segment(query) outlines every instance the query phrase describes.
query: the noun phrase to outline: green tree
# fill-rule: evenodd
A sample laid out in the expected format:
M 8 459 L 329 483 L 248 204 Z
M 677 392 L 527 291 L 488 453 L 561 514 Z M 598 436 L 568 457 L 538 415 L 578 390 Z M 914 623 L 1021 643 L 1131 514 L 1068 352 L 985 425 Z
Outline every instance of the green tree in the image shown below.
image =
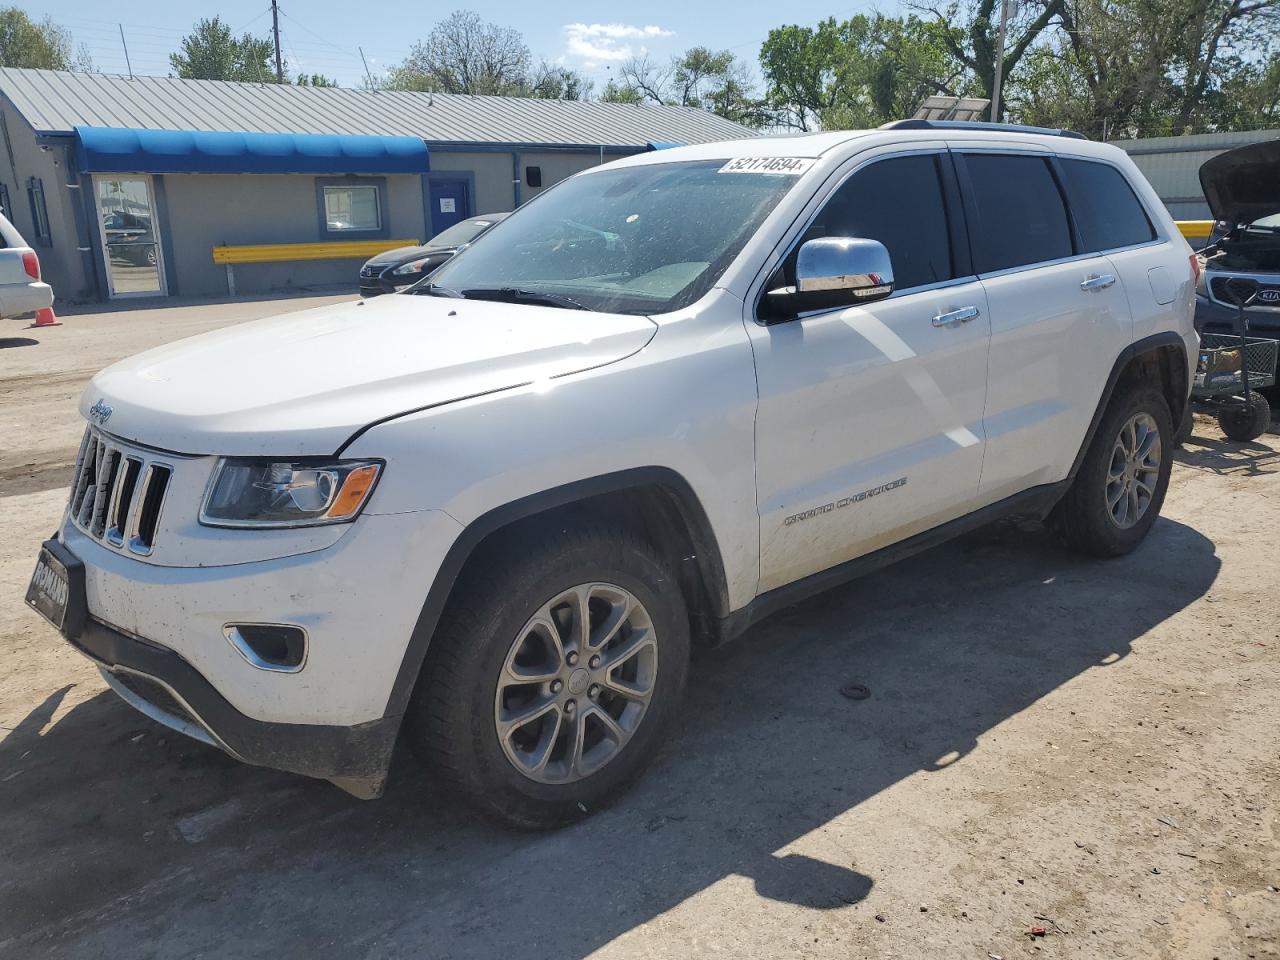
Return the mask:
M 73 55 L 71 36 L 67 30 L 47 17 L 39 23 L 34 22 L 22 9 L 15 7 L 0 8 L 0 66 L 34 68 L 56 70 L 92 70 L 92 63 L 84 47 Z
M 955 61 L 974 77 L 977 95 L 989 98 L 993 95 L 996 61 L 1001 60 L 1003 78 L 1011 78 L 1024 57 L 1043 36 L 1061 21 L 1067 0 L 1026 0 L 1020 3 L 1009 2 L 1014 12 L 1008 17 L 1003 58 L 999 55 L 997 42 L 1002 0 L 953 0 L 948 7 L 942 8 L 917 3 L 917 8 L 930 14 L 948 51 Z
M 637 89 L 629 85 L 624 81 L 610 79 L 601 94 L 600 99 L 603 102 L 634 104 L 639 104 L 645 101 L 644 95 Z
M 664 63 L 656 62 L 646 54 L 632 58 L 621 66 L 618 77 L 606 86 L 602 99 L 611 102 L 637 103 L 648 102 L 701 108 L 749 126 L 764 126 L 772 123 L 772 115 L 766 102 L 756 94 L 748 66 L 736 58 L 730 50 L 714 51 L 701 46 L 692 48 Z
M 386 86 L 391 89 L 425 91 L 478 95 L 516 95 L 527 93 L 531 62 L 530 52 L 518 30 L 483 21 L 475 12 L 459 10 L 435 25 L 426 40 L 414 44 L 407 59 L 391 70 Z
M 181 52 L 170 55 L 170 63 L 177 76 L 186 79 L 198 79 L 277 83 L 273 62 L 273 45 L 270 40 L 257 38 L 247 33 L 238 38 L 234 37 L 229 26 L 216 15 L 212 19 L 204 18 L 197 23 L 192 32 L 181 40 Z
M 1030 52 L 1019 74 L 1011 79 L 1009 106 L 1012 113 L 1025 122 L 1070 127 L 1092 137 L 1111 139 L 1265 127 L 1276 123 L 1275 102 L 1280 73 L 1273 44 L 1277 33 L 1278 0 L 1258 0 L 1248 3 L 1220 0 L 1066 0 L 1059 33 Z
M 589 99 L 594 86 L 590 79 L 568 67 L 542 61 L 527 80 L 527 94 L 532 97 L 544 99 L 556 99 L 577 101 Z
M 334 88 L 339 86 L 337 81 L 318 73 L 298 73 L 292 83 L 297 86 L 306 86 L 328 88 Z
M 943 25 L 914 16 L 900 18 L 874 14 L 855 16 L 843 22 L 830 18 L 813 27 L 785 26 L 772 31 L 762 46 L 761 62 L 770 101 L 781 124 L 802 130 L 868 127 L 911 115 L 922 99 L 936 93 L 959 95 L 970 93 L 974 83 L 969 73 L 950 53 Z

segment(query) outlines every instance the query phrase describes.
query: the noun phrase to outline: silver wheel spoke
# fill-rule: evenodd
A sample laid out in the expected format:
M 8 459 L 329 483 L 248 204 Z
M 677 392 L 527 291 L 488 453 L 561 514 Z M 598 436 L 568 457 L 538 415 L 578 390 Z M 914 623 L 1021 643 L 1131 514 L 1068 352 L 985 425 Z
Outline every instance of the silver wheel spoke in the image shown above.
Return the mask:
M 509 654 L 504 669 L 509 678 L 519 683 L 534 683 L 550 680 L 556 677 L 561 670 L 564 657 L 564 652 L 558 629 L 549 617 L 539 616 L 529 623 L 522 632 L 521 636 Z M 535 634 L 546 643 L 549 650 L 548 656 L 542 664 L 527 666 L 515 663 L 521 653 L 525 651 L 527 645 L 539 641 L 531 639 L 531 634 Z
M 570 721 L 569 738 L 569 748 L 566 766 L 571 780 L 579 779 L 583 775 L 582 764 L 586 731 L 586 712 L 580 712 Z
M 615 601 L 609 616 L 601 625 L 591 644 L 592 649 L 598 650 L 608 645 L 617 635 L 620 629 L 630 616 L 634 600 L 629 594 L 624 597 L 620 598 L 620 602 Z
M 503 711 L 498 720 L 499 734 L 505 737 L 555 710 L 558 714 L 558 704 L 552 699 L 540 699 L 515 711 Z
M 584 716 L 584 720 L 589 717 L 603 728 L 612 741 L 619 746 L 628 739 L 628 734 L 608 712 L 597 706 L 593 706 Z

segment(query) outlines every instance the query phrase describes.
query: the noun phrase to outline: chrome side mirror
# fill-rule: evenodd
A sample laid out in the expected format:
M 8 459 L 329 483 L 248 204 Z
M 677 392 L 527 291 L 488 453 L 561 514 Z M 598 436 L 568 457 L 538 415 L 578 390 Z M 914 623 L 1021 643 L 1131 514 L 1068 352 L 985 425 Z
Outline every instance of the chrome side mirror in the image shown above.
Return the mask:
M 805 241 L 798 251 L 796 266 L 796 285 L 769 291 L 768 296 L 772 312 L 795 314 L 807 311 L 832 308 L 870 302 L 888 297 L 895 290 L 890 254 L 881 242 L 863 238 L 823 237 Z

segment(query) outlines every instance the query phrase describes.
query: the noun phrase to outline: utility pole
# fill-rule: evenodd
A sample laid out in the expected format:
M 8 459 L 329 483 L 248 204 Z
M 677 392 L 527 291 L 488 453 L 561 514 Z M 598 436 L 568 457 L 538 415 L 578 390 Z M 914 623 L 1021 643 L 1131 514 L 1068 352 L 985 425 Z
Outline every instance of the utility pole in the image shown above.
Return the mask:
M 1009 13 L 1009 7 L 1011 0 L 1001 0 L 1001 12 L 996 45 L 996 56 L 994 68 L 993 94 L 990 109 L 990 122 L 1000 122 L 1000 116 L 999 112 L 1002 82 L 1003 64 L 1005 53 L 1006 26 Z
M 277 0 L 272 0 L 271 4 L 273 31 L 275 60 L 277 80 L 280 85 L 284 83 L 284 76 L 281 53 Z
M 121 39 L 129 75 L 130 79 L 133 79 L 132 69 L 122 24 L 118 24 Z

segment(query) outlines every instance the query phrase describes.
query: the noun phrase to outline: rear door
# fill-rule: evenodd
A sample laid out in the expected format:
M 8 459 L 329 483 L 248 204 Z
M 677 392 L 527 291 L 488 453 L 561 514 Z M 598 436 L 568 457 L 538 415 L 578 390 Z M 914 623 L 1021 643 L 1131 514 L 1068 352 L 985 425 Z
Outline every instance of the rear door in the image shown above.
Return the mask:
M 1112 264 L 1101 254 L 1085 252 L 1072 223 L 1064 200 L 1054 156 L 1042 151 L 998 150 L 963 147 L 955 149 L 976 268 L 990 308 L 991 336 L 987 398 L 984 419 L 986 449 L 979 492 L 980 503 L 992 503 L 1026 489 L 1065 479 L 1080 448 L 1115 359 L 1132 338 L 1132 324 L 1128 304 Z
M 1182 329 L 1183 322 L 1170 322 L 1170 314 L 1189 301 L 1187 256 L 1182 248 L 1173 251 L 1159 235 L 1150 216 L 1121 170 L 1104 160 L 1062 156 L 1057 160 L 1075 224 L 1084 250 L 1105 255 L 1125 293 L 1133 321 L 1132 339 L 1137 340 L 1161 330 Z
M 825 236 L 864 237 L 886 244 L 898 287 L 892 297 L 875 303 L 814 313 L 777 323 L 748 322 L 757 370 L 757 492 L 761 529 L 761 593 L 907 538 L 967 512 L 977 489 L 982 459 L 982 425 L 989 330 L 984 290 L 969 269 L 958 194 L 949 157 L 940 143 L 937 149 L 881 154 L 858 164 L 831 192 L 791 247 L 770 284 L 793 285 L 796 251 L 805 240 Z

